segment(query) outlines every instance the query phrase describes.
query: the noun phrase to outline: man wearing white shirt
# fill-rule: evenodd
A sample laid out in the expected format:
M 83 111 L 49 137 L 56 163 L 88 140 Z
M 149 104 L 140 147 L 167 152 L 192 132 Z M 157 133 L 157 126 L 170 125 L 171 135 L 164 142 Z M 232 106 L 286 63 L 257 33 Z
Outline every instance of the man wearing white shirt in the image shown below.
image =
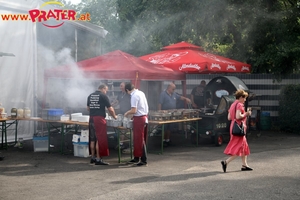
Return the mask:
M 125 91 L 129 94 L 131 95 L 131 109 L 124 114 L 124 116 L 128 116 L 129 114 L 133 114 L 133 132 L 134 154 L 134 159 L 130 161 L 128 163 L 135 164 L 138 166 L 147 166 L 147 154 L 146 150 L 147 132 L 147 127 L 148 121 L 147 117 L 149 110 L 148 104 L 147 101 L 145 94 L 141 91 L 135 88 L 133 84 L 131 83 L 126 83 L 125 87 Z

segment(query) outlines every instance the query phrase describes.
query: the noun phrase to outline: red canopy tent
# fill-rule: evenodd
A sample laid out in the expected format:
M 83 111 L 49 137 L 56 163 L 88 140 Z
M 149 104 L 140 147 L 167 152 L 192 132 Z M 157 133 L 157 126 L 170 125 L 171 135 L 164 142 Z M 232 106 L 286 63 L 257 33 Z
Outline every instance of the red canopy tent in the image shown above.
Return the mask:
M 49 78 L 58 78 L 67 79 L 76 78 L 76 75 L 80 74 L 80 77 L 87 79 L 91 79 L 118 80 L 130 80 L 139 89 L 141 80 L 148 81 L 163 81 L 168 80 L 172 81 L 177 80 L 181 80 L 183 85 L 183 92 L 185 95 L 186 84 L 185 79 L 185 74 L 181 72 L 178 72 L 160 65 L 153 64 L 119 50 L 118 50 L 96 57 L 78 62 L 76 66 L 62 66 L 49 69 L 45 70 L 44 77 L 45 82 L 44 101 L 46 97 L 47 87 L 47 83 Z
M 156 64 L 160 64 L 172 69 L 188 73 L 242 73 L 250 73 L 251 65 L 237 61 L 231 59 L 205 52 L 203 50 L 200 46 L 198 46 L 185 42 L 181 42 L 169 46 L 163 47 L 162 51 L 142 56 L 140 58 L 149 62 Z
M 118 50 L 96 57 L 78 62 L 77 64 L 79 73 L 85 78 L 98 78 L 110 80 L 111 79 L 118 80 L 122 80 L 126 79 L 131 80 L 138 85 L 140 80 L 185 80 L 185 75 L 182 73 L 163 67 L 163 66 L 150 63 L 126 53 Z M 47 69 L 45 72 L 45 78 L 55 77 L 56 78 L 74 78 L 75 74 L 71 72 L 74 71 L 74 66 L 61 66 L 56 68 Z

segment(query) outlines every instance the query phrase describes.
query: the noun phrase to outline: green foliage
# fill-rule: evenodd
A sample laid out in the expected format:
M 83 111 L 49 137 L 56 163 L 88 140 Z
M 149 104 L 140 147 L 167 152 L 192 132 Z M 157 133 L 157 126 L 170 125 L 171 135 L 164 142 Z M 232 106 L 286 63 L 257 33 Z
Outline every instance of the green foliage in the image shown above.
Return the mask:
M 300 5 L 299 0 L 229 0 L 225 1 L 215 0 L 150 0 L 84 0 L 75 8 L 81 12 L 89 12 L 92 18 L 91 22 L 104 27 L 109 33 L 106 38 L 103 45 L 106 52 L 118 49 L 137 56 L 148 54 L 156 51 L 160 51 L 161 47 L 183 41 L 186 41 L 203 47 L 206 51 L 251 64 L 253 73 L 271 73 L 279 77 L 283 75 L 300 72 Z
M 297 132 L 299 133 L 300 127 L 300 102 L 300 85 L 286 85 L 281 89 L 279 105 L 279 113 L 280 127 L 281 129 L 286 131 Z
M 253 72 L 260 73 L 271 73 L 277 75 L 284 75 L 293 73 L 299 71 L 300 51 L 299 47 L 300 41 L 299 34 L 300 30 L 299 17 L 299 8 L 297 8 L 297 4 L 293 4 L 292 2 L 296 3 L 296 1 L 274 1 L 273 5 L 270 7 L 274 9 L 266 10 L 263 14 L 257 13 L 257 19 L 254 24 L 254 28 L 249 33 L 249 43 L 253 50 L 249 53 L 253 67 Z

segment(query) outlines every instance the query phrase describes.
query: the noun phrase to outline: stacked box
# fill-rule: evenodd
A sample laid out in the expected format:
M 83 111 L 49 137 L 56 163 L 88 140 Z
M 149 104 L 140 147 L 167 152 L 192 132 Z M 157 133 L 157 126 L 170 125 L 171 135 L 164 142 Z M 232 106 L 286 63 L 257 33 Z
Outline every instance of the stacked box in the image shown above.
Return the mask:
M 88 138 L 89 134 L 89 130 L 81 130 L 81 136 L 87 136 Z
M 72 141 L 73 142 L 77 143 L 77 141 L 78 143 L 80 139 L 80 135 L 78 134 L 73 134 Z
M 79 157 L 89 157 L 89 147 L 88 142 L 79 142 L 75 143 L 74 141 L 73 145 L 74 149 L 74 156 Z
M 49 142 L 48 141 L 48 137 L 33 137 L 33 142 L 34 152 L 48 152 L 49 150 L 49 145 L 48 147 Z
M 83 130 L 82 129 L 81 134 L 73 134 L 73 137 L 72 142 L 89 142 L 89 130 Z
M 89 130 L 82 130 L 81 133 L 80 138 L 80 142 L 89 142 Z
M 80 142 L 89 142 L 89 137 L 84 135 L 81 135 L 80 138 Z

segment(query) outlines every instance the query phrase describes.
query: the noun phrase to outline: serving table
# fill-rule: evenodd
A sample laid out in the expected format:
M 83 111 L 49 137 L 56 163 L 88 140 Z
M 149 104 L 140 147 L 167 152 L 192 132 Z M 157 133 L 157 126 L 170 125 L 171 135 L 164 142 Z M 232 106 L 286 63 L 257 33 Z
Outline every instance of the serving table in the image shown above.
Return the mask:
M 48 134 L 48 152 L 50 152 L 50 132 L 51 134 L 50 128 L 52 127 L 57 128 L 56 124 L 60 124 L 59 125 L 61 136 L 61 148 L 60 153 L 65 154 L 64 150 L 65 136 L 70 130 L 75 130 L 75 133 L 79 130 L 80 126 L 86 127 L 90 126 L 88 122 L 82 122 L 67 120 L 69 121 L 51 120 L 43 119 L 38 117 L 24 118 L 13 118 L 7 117 L 9 118 L 0 118 L 2 137 L 2 143 L 1 148 L 6 150 L 8 146 L 7 141 L 7 128 L 14 124 L 15 124 L 15 143 L 17 143 L 18 125 L 19 120 L 26 121 L 32 121 L 45 123 L 47 124 Z M 129 141 L 130 145 L 130 154 L 132 160 L 132 130 L 131 128 L 119 127 L 113 127 L 111 126 L 114 130 L 117 135 L 118 140 L 118 144 L 123 141 L 120 141 L 120 137 L 122 136 Z M 120 145 L 117 146 L 119 146 L 118 153 L 118 161 L 120 164 L 121 160 L 121 153 Z M 130 134 L 126 133 L 130 132 Z
M 161 125 L 162 128 L 161 129 L 162 134 L 161 135 L 161 149 L 159 153 L 162 154 L 163 154 L 163 149 L 164 131 L 164 125 L 166 124 L 177 123 L 181 123 L 188 124 L 186 123 L 192 124 L 192 127 L 194 127 L 196 131 L 196 146 L 198 146 L 198 125 L 197 121 L 203 119 L 200 117 L 196 117 L 198 118 L 188 118 L 184 119 L 166 120 L 158 121 L 150 120 L 148 124 L 148 137 L 150 137 L 150 134 L 157 125 Z
M 132 130 L 131 128 L 127 128 L 120 126 L 116 127 L 112 127 L 117 135 L 118 141 L 118 162 L 120 163 L 122 162 L 121 158 L 122 152 L 120 145 L 120 142 L 129 142 L 130 156 L 130 161 L 133 157 L 132 142 Z M 123 138 L 122 140 L 120 139 L 121 137 Z M 110 127 L 109 125 L 108 127 Z M 128 133 L 129 131 L 129 135 Z M 126 159 L 125 161 L 127 161 Z
M 7 149 L 7 136 L 6 131 L 7 127 L 6 123 L 6 119 L 2 118 L 0 118 L 1 127 L 0 125 L 0 127 L 2 135 L 1 140 L 1 149 Z

